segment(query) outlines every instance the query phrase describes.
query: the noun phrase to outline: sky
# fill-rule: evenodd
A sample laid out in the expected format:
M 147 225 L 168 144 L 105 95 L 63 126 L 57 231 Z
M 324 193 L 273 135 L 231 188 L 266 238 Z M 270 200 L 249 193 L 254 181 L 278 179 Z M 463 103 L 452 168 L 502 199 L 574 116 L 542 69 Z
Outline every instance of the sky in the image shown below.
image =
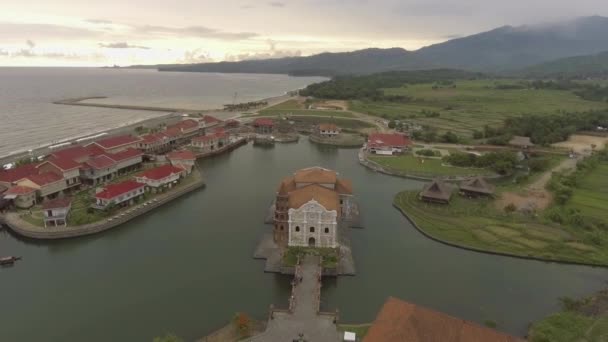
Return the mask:
M 197 0 L 86 0 L 2 0 L 0 14 L 0 66 L 92 66 L 231 61 L 290 56 L 303 56 L 324 52 L 350 51 L 370 47 L 400 47 L 410 50 L 506 25 L 537 24 L 592 15 L 608 16 L 608 1 L 604 0 L 301 0 L 223 0 L 219 1 Z

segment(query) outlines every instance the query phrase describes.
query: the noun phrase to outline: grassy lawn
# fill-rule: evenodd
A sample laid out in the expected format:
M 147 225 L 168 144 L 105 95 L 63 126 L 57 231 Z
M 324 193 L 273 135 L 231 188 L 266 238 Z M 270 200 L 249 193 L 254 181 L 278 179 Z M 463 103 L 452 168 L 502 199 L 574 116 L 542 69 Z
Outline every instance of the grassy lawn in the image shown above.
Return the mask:
M 341 128 L 355 130 L 375 127 L 374 125 L 365 121 L 355 119 L 341 118 L 336 117 L 332 118 L 325 118 L 310 116 L 291 116 L 290 119 L 297 122 L 301 122 L 309 124 L 314 125 L 322 123 L 333 123 Z
M 608 107 L 606 103 L 583 100 L 569 91 L 550 90 L 508 89 L 495 89 L 496 84 L 516 83 L 517 81 L 474 80 L 455 82 L 456 88 L 442 87 L 433 90 L 434 83 L 411 85 L 406 87 L 385 89 L 386 95 L 407 95 L 413 99 L 407 103 L 356 101 L 351 101 L 350 108 L 355 111 L 383 117 L 390 119 L 402 119 L 422 125 L 427 125 L 437 128 L 440 133 L 450 130 L 459 135 L 470 136 L 475 129 L 482 130 L 485 124 L 497 126 L 502 124 L 504 118 L 534 113 L 550 115 L 563 111 L 586 111 L 596 109 L 604 109 Z M 439 113 L 439 117 L 432 117 L 427 114 L 434 112 Z
M 297 262 L 297 258 L 300 257 L 300 260 L 305 254 L 319 255 L 323 257 L 323 267 L 329 268 L 333 268 L 337 267 L 338 261 L 338 249 L 328 248 L 299 247 L 298 247 L 289 247 L 285 253 L 283 257 L 283 264 L 286 266 L 295 266 Z
M 305 109 L 293 110 L 285 110 L 267 109 L 259 112 L 259 116 L 280 116 L 285 115 L 290 116 L 312 116 L 335 117 L 355 117 L 352 113 L 345 111 L 318 110 L 309 110 Z
M 407 174 L 425 176 L 457 176 L 480 175 L 486 175 L 493 174 L 490 170 L 470 168 L 462 168 L 442 165 L 442 159 L 432 159 L 416 157 L 409 153 L 399 156 L 382 156 L 370 155 L 369 160 L 377 163 L 386 168 Z
M 592 170 L 589 174 L 585 175 L 577 185 L 572 196 L 566 205 L 567 208 L 571 208 L 578 209 L 582 215 L 601 222 L 608 222 L 608 163 L 604 162 Z
M 393 202 L 400 208 L 426 233 L 440 240 L 464 246 L 490 251 L 507 253 L 520 256 L 538 257 L 553 260 L 569 261 L 608 265 L 608 241 L 602 239 L 599 245 L 593 243 L 586 232 L 582 229 L 565 225 L 555 225 L 541 219 L 515 213 L 509 214 L 497 211 L 492 199 L 466 199 L 455 193 L 449 205 L 428 204 L 419 200 L 417 191 L 408 191 L 397 194 Z

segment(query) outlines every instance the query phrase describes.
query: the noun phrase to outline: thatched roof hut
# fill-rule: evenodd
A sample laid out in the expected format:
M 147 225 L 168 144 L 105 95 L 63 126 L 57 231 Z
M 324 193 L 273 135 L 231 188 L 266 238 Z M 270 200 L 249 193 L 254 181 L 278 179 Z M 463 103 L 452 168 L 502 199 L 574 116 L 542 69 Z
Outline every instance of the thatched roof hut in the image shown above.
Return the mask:
M 461 182 L 460 187 L 460 191 L 468 195 L 477 196 L 481 195 L 484 196 L 493 196 L 495 190 L 495 186 L 487 182 L 484 178 L 478 176 Z
M 515 136 L 509 141 L 509 145 L 516 147 L 525 148 L 529 148 L 527 147 L 535 146 L 534 145 L 531 141 L 530 137 L 519 136 Z
M 423 190 L 419 194 L 420 199 L 424 201 L 445 204 L 449 203 L 453 190 L 451 186 L 447 185 L 443 180 L 435 179 L 430 183 L 424 186 Z

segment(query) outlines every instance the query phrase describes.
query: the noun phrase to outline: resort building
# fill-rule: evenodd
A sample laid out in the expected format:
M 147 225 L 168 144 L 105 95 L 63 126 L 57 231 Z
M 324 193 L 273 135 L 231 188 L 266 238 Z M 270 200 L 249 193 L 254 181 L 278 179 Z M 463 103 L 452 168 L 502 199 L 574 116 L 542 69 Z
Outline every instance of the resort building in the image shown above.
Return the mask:
M 138 144 L 137 148 L 141 150 L 146 154 L 150 155 L 154 155 L 163 154 L 171 150 L 172 147 L 170 143 L 171 141 L 170 137 L 163 132 L 157 133 L 152 133 L 141 136 L 141 140 Z
M 138 183 L 145 184 L 147 190 L 155 193 L 160 190 L 166 188 L 171 188 L 181 177 L 184 174 L 185 170 L 179 167 L 168 164 L 147 170 L 135 177 L 135 179 Z
M 225 146 L 229 143 L 229 137 L 227 133 L 222 130 L 219 130 L 214 133 L 212 133 L 192 139 L 191 145 L 198 153 L 203 154 L 213 152 L 218 150 Z
M 101 153 L 116 153 L 124 151 L 128 149 L 136 149 L 141 139 L 137 137 L 135 137 L 128 135 L 123 135 L 121 136 L 116 136 L 103 139 L 94 142 L 85 146 L 86 147 L 93 146 L 93 148 L 98 147 L 102 149 Z
M 200 120 L 199 118 L 199 128 L 205 131 L 211 128 L 221 125 L 222 121 L 212 116 L 208 115 L 204 115 Z
M 391 297 L 385 303 L 364 338 L 362 342 L 386 342 L 393 341 L 422 342 L 525 342 L 523 340 L 477 324 L 473 322 L 468 321 Z
M 66 189 L 77 187 L 81 184 L 80 175 L 80 170 L 81 164 L 73 160 L 66 158 L 61 158 L 51 157 L 50 159 L 41 163 L 37 167 L 40 173 L 51 172 L 56 174 L 61 175 L 65 182 Z
M 18 181 L 23 179 L 30 175 L 37 174 L 38 170 L 37 168 L 38 164 L 32 163 L 31 164 L 27 164 L 10 169 L 6 170 L 0 169 L 0 184 L 8 188 L 9 188 L 13 185 L 17 184 Z
M 254 120 L 253 125 L 254 129 L 257 134 L 267 135 L 272 134 L 274 126 L 274 124 L 273 120 L 266 118 L 259 118 Z
M 190 174 L 191 173 L 196 161 L 196 156 L 192 151 L 188 150 L 181 150 L 179 151 L 175 151 L 168 154 L 166 156 L 170 163 L 174 166 L 179 167 L 185 170 L 186 174 Z
M 483 178 L 478 176 L 461 182 L 460 187 L 460 193 L 468 197 L 473 197 L 486 196 L 490 197 L 494 195 L 495 187 L 494 185 L 490 184 Z
M 312 167 L 295 172 L 293 176 L 285 178 L 279 186 L 275 203 L 274 230 L 274 240 L 280 247 L 291 246 L 303 246 L 336 248 L 338 244 L 338 223 L 351 211 L 352 203 L 352 186 L 349 181 L 338 178 L 338 174 L 334 171 L 318 167 Z
M 393 133 L 389 134 L 385 133 L 372 133 L 368 138 L 366 146 L 366 151 L 371 154 L 388 155 L 395 155 L 400 154 L 406 151 L 412 144 L 411 140 L 406 136 L 402 134 Z
M 314 134 L 322 138 L 331 138 L 336 136 L 340 134 L 340 130 L 337 125 L 333 124 L 325 123 L 324 124 L 320 124 L 316 126 L 315 125 Z
M 28 187 L 36 190 L 36 197 L 41 199 L 52 198 L 56 197 L 59 193 L 68 188 L 63 177 L 55 173 L 51 172 L 43 172 L 43 173 L 31 175 L 17 182 L 18 185 Z
M 199 122 L 195 120 L 191 119 L 186 119 L 174 124 L 167 127 L 166 131 L 177 137 L 177 145 L 182 145 L 190 141 L 194 137 L 200 134 Z
M 16 185 L 10 188 L 4 194 L 4 199 L 8 200 L 12 200 L 16 208 L 24 209 L 32 207 L 36 202 L 36 189 L 25 186 Z
M 131 205 L 135 199 L 144 195 L 145 184 L 140 183 L 133 180 L 128 180 L 120 183 L 107 185 L 106 187 L 97 189 L 95 196 L 95 204 L 91 206 L 96 209 L 104 210 L 113 205 L 120 206 L 124 206 Z
M 136 170 L 141 167 L 143 154 L 140 150 L 130 148 L 120 152 L 111 154 L 109 153 L 104 153 L 92 156 L 85 162 L 83 164 L 81 168 L 81 176 L 87 184 L 96 185 L 111 180 L 120 175 Z
M 420 199 L 427 202 L 443 204 L 448 204 L 451 198 L 453 188 L 441 180 L 437 179 L 425 185 L 419 195 Z
M 70 212 L 71 206 L 71 199 L 67 198 L 59 198 L 47 201 L 43 204 L 43 208 L 44 218 L 43 216 L 44 226 L 46 227 L 67 226 L 67 220 Z

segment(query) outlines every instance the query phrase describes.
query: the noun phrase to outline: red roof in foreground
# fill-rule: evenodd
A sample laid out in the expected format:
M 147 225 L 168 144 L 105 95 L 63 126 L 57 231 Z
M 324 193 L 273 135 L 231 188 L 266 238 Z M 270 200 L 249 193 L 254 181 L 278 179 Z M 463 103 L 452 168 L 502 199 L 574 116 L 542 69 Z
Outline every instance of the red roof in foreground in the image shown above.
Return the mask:
M 31 163 L 7 170 L 0 170 L 0 182 L 12 183 L 27 177 L 38 172 L 37 168 L 38 164 L 34 163 Z
M 78 145 L 79 146 L 75 146 L 60 150 L 53 152 L 51 155 L 57 158 L 63 158 L 72 160 L 79 159 L 84 157 L 88 157 L 91 153 L 88 149 L 82 146 Z
M 412 144 L 409 138 L 402 134 L 392 133 L 394 134 L 380 133 L 372 133 L 368 138 L 368 146 L 373 147 L 389 146 L 392 147 L 402 147 L 407 146 Z
M 28 179 L 32 182 L 40 186 L 44 186 L 53 183 L 63 180 L 63 177 L 52 172 L 45 172 L 41 174 L 36 174 L 25 177 Z
M 129 148 L 125 150 L 120 152 L 114 153 L 109 153 L 105 154 L 106 156 L 115 161 L 118 162 L 144 155 L 143 154 L 143 152 L 137 149 L 131 148 Z
M 140 183 L 133 180 L 128 180 L 120 183 L 107 185 L 104 190 L 100 192 L 95 195 L 96 198 L 105 199 L 109 200 L 121 195 L 137 189 L 141 188 L 145 186 L 145 184 Z
M 147 170 L 135 177 L 141 178 L 145 178 L 153 180 L 160 180 L 170 176 L 173 174 L 177 174 L 182 173 L 185 169 L 168 164 L 161 166 Z
M 138 142 L 141 139 L 128 135 L 124 135 L 122 136 L 118 136 L 107 138 L 94 142 L 94 144 L 96 144 L 100 146 L 105 149 L 109 149 L 121 146 Z
M 523 340 L 474 323 L 450 316 L 446 314 L 416 305 L 391 297 L 385 303 L 363 340 L 365 342 L 468 342 L 523 342 Z
M 167 158 L 171 160 L 196 160 L 196 157 L 194 153 L 188 150 L 182 150 L 178 151 L 175 151 L 168 154 L 167 153 Z
M 36 189 L 25 186 L 19 186 L 19 185 L 11 188 L 5 192 L 5 195 L 11 195 L 9 194 L 16 195 L 21 195 L 28 194 L 32 192 L 36 191 Z
M 71 198 L 57 198 L 55 199 L 49 200 L 44 202 L 43 204 L 43 208 L 44 210 L 61 208 L 65 208 L 70 206 L 71 204 Z
M 116 162 L 107 156 L 103 154 L 102 155 L 96 156 L 92 158 L 91 157 L 88 161 L 84 162 L 91 167 L 98 170 L 111 167 L 111 166 L 115 165 Z
M 274 126 L 274 121 L 268 118 L 259 118 L 254 120 L 253 125 L 257 127 L 258 126 Z

